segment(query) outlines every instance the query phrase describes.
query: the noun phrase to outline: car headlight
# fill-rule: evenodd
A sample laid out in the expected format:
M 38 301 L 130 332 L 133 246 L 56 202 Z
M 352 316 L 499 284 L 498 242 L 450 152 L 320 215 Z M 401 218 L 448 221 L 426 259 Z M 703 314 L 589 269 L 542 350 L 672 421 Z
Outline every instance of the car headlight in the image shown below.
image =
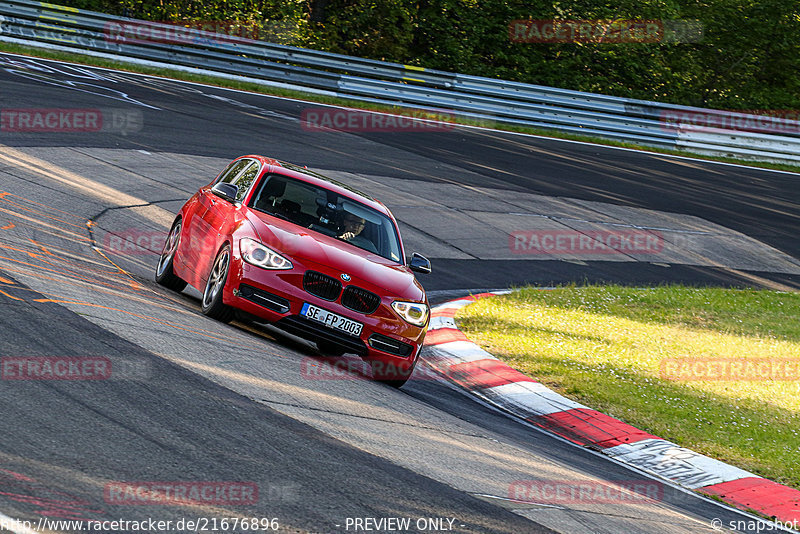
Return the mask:
M 428 306 L 421 303 L 397 301 L 392 303 L 392 307 L 399 316 L 407 322 L 413 325 L 421 327 L 425 325 L 427 321 L 429 312 Z
M 241 256 L 246 262 L 261 268 L 273 270 L 286 270 L 294 268 L 291 261 L 259 242 L 250 238 L 243 238 L 239 241 Z

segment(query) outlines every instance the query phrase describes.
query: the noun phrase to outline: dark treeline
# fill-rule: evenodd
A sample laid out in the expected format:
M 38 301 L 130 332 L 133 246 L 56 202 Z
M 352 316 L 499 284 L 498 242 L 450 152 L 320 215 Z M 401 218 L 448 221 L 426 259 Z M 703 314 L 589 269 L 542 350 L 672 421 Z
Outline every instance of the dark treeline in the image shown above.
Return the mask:
M 794 0 L 577 0 L 562 2 L 555 0 L 333 0 L 193 0 L 170 1 L 148 0 L 63 0 L 66 5 L 154 21 L 233 21 L 260 28 L 259 37 L 282 43 L 444 70 L 607 94 L 722 109 L 781 110 L 800 109 L 800 3 Z M 624 19 L 691 22 L 693 32 L 701 24 L 703 32 L 683 39 L 695 42 L 559 43 L 512 42 L 509 35 L 509 22 L 520 19 L 601 20 Z

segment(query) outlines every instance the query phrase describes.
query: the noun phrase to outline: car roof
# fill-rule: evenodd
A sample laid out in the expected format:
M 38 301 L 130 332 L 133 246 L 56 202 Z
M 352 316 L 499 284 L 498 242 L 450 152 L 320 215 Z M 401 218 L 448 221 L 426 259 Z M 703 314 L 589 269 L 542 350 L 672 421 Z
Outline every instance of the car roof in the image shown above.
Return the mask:
M 275 159 L 257 155 L 244 156 L 245 157 L 257 159 L 261 162 L 269 167 L 268 172 L 280 174 L 328 189 L 348 198 L 358 201 L 371 207 L 386 215 L 392 217 L 388 209 L 383 203 L 371 196 L 349 185 L 311 170 L 305 167 Z

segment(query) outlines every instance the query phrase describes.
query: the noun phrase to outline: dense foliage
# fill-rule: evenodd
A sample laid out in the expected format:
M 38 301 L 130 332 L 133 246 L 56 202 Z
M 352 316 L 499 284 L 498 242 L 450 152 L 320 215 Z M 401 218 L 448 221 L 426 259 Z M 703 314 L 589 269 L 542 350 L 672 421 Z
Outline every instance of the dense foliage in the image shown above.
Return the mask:
M 537 0 L 199 0 L 62 0 L 69 5 L 138 18 L 163 21 L 220 20 L 260 25 L 262 38 L 283 43 L 451 71 L 636 98 L 727 109 L 800 109 L 800 5 L 794 0 Z M 519 19 L 626 19 L 700 21 L 704 30 L 700 42 L 678 43 L 513 43 L 509 37 L 509 22 Z

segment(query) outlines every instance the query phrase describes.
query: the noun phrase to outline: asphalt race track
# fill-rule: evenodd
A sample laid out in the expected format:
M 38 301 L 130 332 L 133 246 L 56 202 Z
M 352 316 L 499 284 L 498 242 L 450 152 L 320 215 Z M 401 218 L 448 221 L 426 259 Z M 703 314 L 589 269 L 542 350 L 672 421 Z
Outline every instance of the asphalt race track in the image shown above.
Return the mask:
M 711 520 L 732 521 L 749 517 L 720 504 L 652 480 L 603 457 L 527 427 L 473 401 L 421 369 L 400 391 L 369 381 L 355 372 L 338 372 L 307 343 L 255 324 L 219 324 L 200 315 L 197 291 L 172 294 L 151 281 L 157 256 L 176 209 L 236 156 L 254 152 L 309 166 L 376 194 L 398 217 L 408 249 L 430 256 L 435 272 L 421 280 L 435 302 L 473 290 L 530 282 L 546 284 L 598 280 L 642 285 L 668 281 L 798 288 L 798 176 L 481 130 L 454 128 L 435 131 L 321 132 L 302 127 L 301 114 L 318 105 L 0 54 L 0 96 L 4 115 L 0 144 L 0 354 L 6 358 L 87 358 L 116 371 L 97 380 L 0 380 L 4 432 L 0 433 L 0 518 L 168 520 L 239 518 L 275 518 L 281 532 L 399 532 L 389 518 L 409 519 L 409 532 L 542 532 L 655 533 L 712 532 Z M 597 256 L 580 251 L 544 256 L 515 251 L 509 237 L 515 230 L 602 231 L 609 228 L 657 231 L 663 240 L 656 251 Z M 655 499 L 586 499 L 557 504 L 513 501 L 509 488 L 532 479 L 568 485 L 628 482 L 658 485 Z M 14 131 L 6 111 L 83 110 L 103 114 L 102 128 L 71 128 L 78 131 Z M 217 497 L 199 502 L 142 502 L 119 488 L 158 486 L 214 486 Z M 196 526 L 171 532 L 204 531 Z

